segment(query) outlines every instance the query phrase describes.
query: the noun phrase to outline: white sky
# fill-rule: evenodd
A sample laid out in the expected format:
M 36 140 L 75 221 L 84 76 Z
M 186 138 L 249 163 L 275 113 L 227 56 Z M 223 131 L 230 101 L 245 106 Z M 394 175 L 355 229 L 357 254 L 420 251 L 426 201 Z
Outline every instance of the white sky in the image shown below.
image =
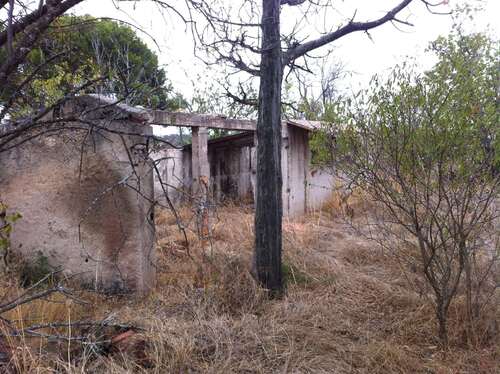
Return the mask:
M 415 27 L 404 27 L 405 32 L 398 31 L 389 23 L 371 31 L 371 40 L 363 33 L 352 33 L 333 44 L 334 59 L 340 62 L 350 74 L 341 83 L 343 90 L 354 90 L 366 86 L 371 76 L 376 73 L 383 73 L 407 56 L 414 56 L 425 66 L 431 63 L 425 54 L 424 50 L 428 43 L 440 35 L 446 35 L 451 29 L 451 16 L 430 15 L 421 1 L 417 1 L 399 17 L 413 23 Z M 166 66 L 167 76 L 172 82 L 175 88 L 187 97 L 192 95 L 193 85 L 200 82 L 209 83 L 211 79 L 218 79 L 217 74 L 208 70 L 201 61 L 193 57 L 193 44 L 191 35 L 179 19 L 171 15 L 162 14 L 153 3 L 146 0 L 137 2 L 119 1 L 87 0 L 73 11 L 77 14 L 89 14 L 96 17 L 111 17 L 135 24 L 153 37 L 158 45 L 149 36 L 139 33 L 146 43 L 157 52 L 161 64 Z M 397 4 L 400 0 L 352 0 L 339 1 L 332 18 L 332 25 L 339 24 L 343 18 L 349 18 L 357 10 L 356 20 L 365 21 L 380 17 L 383 13 Z M 500 12 L 500 0 L 449 0 L 449 5 L 439 8 L 445 10 L 458 4 L 468 3 L 472 5 L 484 4 L 484 10 L 471 21 L 470 27 L 475 30 L 484 30 L 488 27 L 493 35 L 499 36 L 498 16 Z M 284 22 L 296 16 L 295 10 L 285 6 L 282 16 Z M 309 25 L 310 29 L 304 31 L 310 34 L 314 33 L 315 25 Z M 320 24 L 325 20 L 319 19 L 311 21 Z M 233 5 L 239 0 L 232 0 Z

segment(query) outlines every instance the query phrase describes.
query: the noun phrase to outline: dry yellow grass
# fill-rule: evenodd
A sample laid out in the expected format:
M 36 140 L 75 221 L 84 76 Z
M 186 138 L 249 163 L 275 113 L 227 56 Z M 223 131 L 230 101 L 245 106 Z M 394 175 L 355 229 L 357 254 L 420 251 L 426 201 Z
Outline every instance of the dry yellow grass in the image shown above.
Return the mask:
M 358 237 L 351 229 L 333 220 L 330 215 L 319 212 L 314 215 L 284 222 L 284 259 L 288 285 L 287 295 L 281 300 L 269 301 L 249 274 L 252 246 L 253 214 L 233 205 L 219 209 L 210 247 L 203 250 L 194 232 L 189 230 L 189 252 L 172 216 L 168 211 L 158 212 L 156 220 L 158 227 L 158 284 L 156 290 L 144 300 L 92 298 L 98 306 L 91 314 L 97 319 L 112 311 L 121 321 L 143 326 L 147 331 L 138 335 L 145 342 L 143 348 L 148 364 L 144 365 L 130 352 L 95 355 L 80 350 L 70 351 L 72 361 L 67 363 L 67 345 L 58 345 L 61 352 L 55 352 L 40 342 L 37 347 L 23 339 L 11 340 L 10 345 L 17 345 L 14 366 L 19 372 L 124 373 L 413 373 L 500 373 L 500 348 L 498 335 L 491 337 L 487 344 L 471 348 L 463 344 L 461 302 L 455 303 L 450 317 L 451 347 L 446 351 L 439 350 L 435 334 L 435 323 L 432 309 L 424 298 L 409 288 L 396 263 L 371 244 Z M 67 319 L 66 304 L 53 309 L 43 305 L 17 311 L 19 318 L 41 318 L 45 321 Z M 180 212 L 186 223 L 192 219 L 190 209 L 184 207 Z M 492 319 L 498 324 L 500 317 L 496 311 Z

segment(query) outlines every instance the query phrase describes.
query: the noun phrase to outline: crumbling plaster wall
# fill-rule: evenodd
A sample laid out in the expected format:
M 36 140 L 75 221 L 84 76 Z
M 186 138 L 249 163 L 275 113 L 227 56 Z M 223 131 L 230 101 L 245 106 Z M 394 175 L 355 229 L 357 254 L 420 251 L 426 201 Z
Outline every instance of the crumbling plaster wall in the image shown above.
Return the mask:
M 286 134 L 282 141 L 283 150 L 282 155 L 283 195 L 283 211 L 285 216 L 295 216 L 303 214 L 307 211 L 307 184 L 309 176 L 309 154 L 308 131 L 297 127 L 288 126 Z
M 40 253 L 47 257 L 51 265 L 62 268 L 64 273 L 80 280 L 89 287 L 108 292 L 146 291 L 154 286 L 155 278 L 154 262 L 153 185 L 153 175 L 150 161 L 144 156 L 142 146 L 144 139 L 140 136 L 106 133 L 67 131 L 61 134 L 38 138 L 0 155 L 0 187 L 1 199 L 13 210 L 21 213 L 24 217 L 16 223 L 12 236 L 12 249 L 20 253 L 28 260 L 32 260 Z M 140 134 L 152 133 L 150 127 L 124 121 L 113 121 L 102 125 L 113 131 Z
M 333 175 L 332 170 L 319 168 L 311 168 L 308 180 L 307 199 L 307 209 L 310 210 L 320 209 L 324 203 L 333 197 L 335 186 L 335 179 Z
M 209 157 L 211 169 L 211 183 L 215 197 L 219 201 L 227 199 L 235 199 L 246 202 L 253 202 L 253 192 L 251 180 L 252 173 L 256 171 L 252 163 L 252 147 L 248 146 L 232 146 L 229 144 L 225 146 L 219 146 L 209 147 Z
M 187 193 L 187 189 L 185 185 L 186 179 L 184 176 L 185 165 L 183 165 L 184 159 L 183 149 L 166 148 L 152 154 L 152 157 L 155 163 L 160 176 L 159 178 L 155 172 L 154 188 L 156 197 L 160 203 L 166 203 L 165 198 L 165 191 L 172 202 L 177 202 L 181 201 L 184 194 Z

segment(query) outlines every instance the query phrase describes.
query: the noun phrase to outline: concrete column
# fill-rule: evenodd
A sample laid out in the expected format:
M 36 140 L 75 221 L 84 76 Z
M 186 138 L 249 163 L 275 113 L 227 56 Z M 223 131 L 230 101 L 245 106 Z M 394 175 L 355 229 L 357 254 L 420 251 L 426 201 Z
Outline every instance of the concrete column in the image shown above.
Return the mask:
M 192 127 L 192 167 L 193 189 L 193 195 L 202 192 L 206 193 L 209 187 L 210 173 L 210 169 L 208 159 L 208 129 L 204 127 Z
M 192 127 L 192 171 L 193 183 L 192 194 L 197 203 L 198 225 L 198 234 L 201 241 L 201 246 L 204 252 L 206 250 L 210 233 L 208 196 L 210 187 L 209 185 L 210 179 L 210 169 L 208 159 L 208 129 L 204 127 Z

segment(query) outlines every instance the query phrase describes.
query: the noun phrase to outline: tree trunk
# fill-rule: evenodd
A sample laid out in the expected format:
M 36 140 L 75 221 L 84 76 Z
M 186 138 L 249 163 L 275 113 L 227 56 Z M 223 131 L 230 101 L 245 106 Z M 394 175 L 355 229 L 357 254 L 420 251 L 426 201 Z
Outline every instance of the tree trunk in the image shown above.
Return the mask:
M 448 348 L 448 337 L 447 320 L 448 316 L 447 309 L 444 304 L 447 302 L 442 299 L 437 299 L 437 305 L 436 314 L 438 322 L 438 334 L 441 344 L 443 348 Z
M 257 173 L 256 196 L 255 231 L 255 269 L 257 277 L 262 286 L 270 291 L 271 296 L 278 296 L 282 294 L 283 288 L 281 265 L 282 249 L 282 184 L 281 161 L 281 93 L 282 71 L 282 54 L 280 40 L 280 0 L 263 0 L 262 29 L 262 50 L 260 72 L 259 109 L 257 127 Z

